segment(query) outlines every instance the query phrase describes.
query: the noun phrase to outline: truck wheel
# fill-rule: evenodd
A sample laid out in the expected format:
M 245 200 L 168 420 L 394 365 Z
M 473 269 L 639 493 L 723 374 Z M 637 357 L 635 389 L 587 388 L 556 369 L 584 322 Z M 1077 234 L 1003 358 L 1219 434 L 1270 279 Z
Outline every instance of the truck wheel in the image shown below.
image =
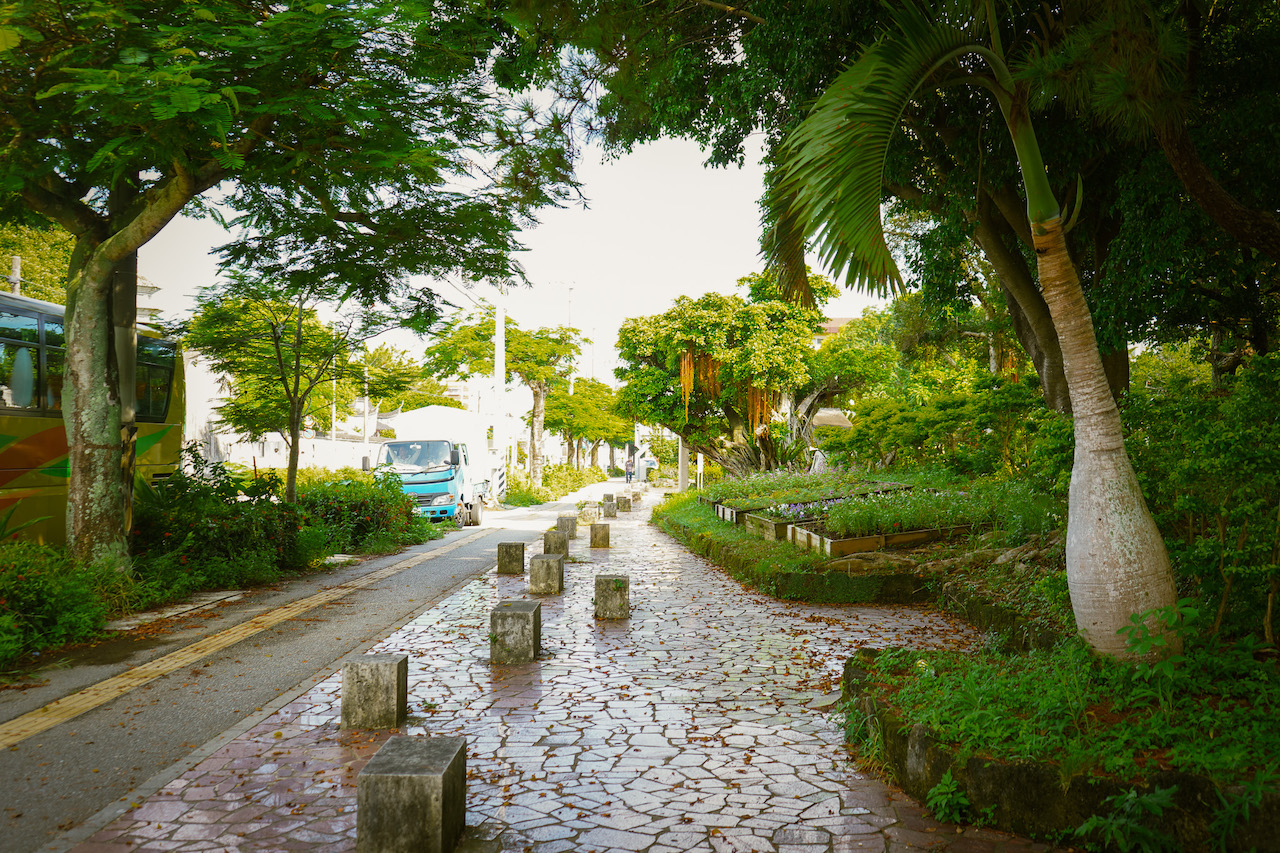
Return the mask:
M 471 526 L 478 526 L 482 523 L 483 508 L 483 504 L 482 500 L 478 500 L 468 505 L 468 520 L 467 524 Z

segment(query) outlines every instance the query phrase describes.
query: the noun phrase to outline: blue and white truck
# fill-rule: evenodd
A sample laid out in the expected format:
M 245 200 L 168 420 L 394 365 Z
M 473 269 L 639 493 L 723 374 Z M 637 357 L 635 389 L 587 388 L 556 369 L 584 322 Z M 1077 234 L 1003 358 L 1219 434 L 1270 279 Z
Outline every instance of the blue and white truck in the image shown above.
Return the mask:
M 401 414 L 394 422 L 397 437 L 384 443 L 377 454 L 377 465 L 389 467 L 400 477 L 403 490 L 414 498 L 419 513 L 435 520 L 452 518 L 460 525 L 479 525 L 483 517 L 483 506 L 489 483 L 490 465 L 488 443 L 485 429 L 476 416 L 458 409 L 431 406 Z

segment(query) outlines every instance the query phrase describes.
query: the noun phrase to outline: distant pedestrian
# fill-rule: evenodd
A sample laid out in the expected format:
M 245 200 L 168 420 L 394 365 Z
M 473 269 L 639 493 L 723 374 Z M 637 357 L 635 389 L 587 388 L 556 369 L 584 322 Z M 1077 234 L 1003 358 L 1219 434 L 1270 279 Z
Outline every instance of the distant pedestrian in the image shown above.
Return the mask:
M 634 475 L 635 467 L 634 457 L 629 457 L 625 464 L 626 483 L 630 484 Z

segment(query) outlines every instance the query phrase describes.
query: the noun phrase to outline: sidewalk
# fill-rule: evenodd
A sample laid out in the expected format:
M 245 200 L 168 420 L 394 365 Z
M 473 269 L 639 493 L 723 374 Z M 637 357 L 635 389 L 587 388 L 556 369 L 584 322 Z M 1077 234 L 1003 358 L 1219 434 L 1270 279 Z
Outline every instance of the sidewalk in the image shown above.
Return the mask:
M 1002 833 L 936 823 L 906 796 L 858 772 L 845 754 L 839 717 L 833 713 L 843 663 L 857 647 L 967 642 L 974 632 L 942 615 L 904 608 L 788 604 L 754 593 L 690 554 L 647 522 L 653 493 L 634 511 L 611 521 L 611 549 L 589 549 L 585 530 L 571 544 L 564 596 L 541 597 L 543 653 L 534 664 L 496 668 L 488 662 L 489 611 L 499 600 L 526 597 L 526 577 L 498 576 L 491 570 L 424 613 L 369 651 L 410 655 L 410 735 L 466 735 L 468 824 L 459 851 L 670 853 L 690 850 L 837 853 L 860 850 L 1032 851 L 1048 847 Z M 355 850 L 355 775 L 391 733 L 338 731 L 340 672 L 335 674 L 217 750 L 74 849 L 82 853 L 133 850 Z M 632 619 L 609 624 L 592 618 L 593 575 L 626 572 L 631 578 Z M 570 501 L 623 487 L 618 481 L 593 485 Z

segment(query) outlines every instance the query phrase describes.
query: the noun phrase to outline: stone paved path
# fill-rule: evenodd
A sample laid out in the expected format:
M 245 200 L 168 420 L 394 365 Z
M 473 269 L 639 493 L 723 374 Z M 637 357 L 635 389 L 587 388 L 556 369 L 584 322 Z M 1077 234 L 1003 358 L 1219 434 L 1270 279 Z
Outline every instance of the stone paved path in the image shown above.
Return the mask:
M 405 626 L 370 652 L 410 654 L 410 734 L 462 734 L 468 738 L 467 830 L 459 851 L 613 852 L 774 851 L 778 853 L 841 853 L 858 850 L 1032 851 L 1047 847 L 995 831 L 937 823 L 906 796 L 858 772 L 844 752 L 839 718 L 834 712 L 843 661 L 860 645 L 968 643 L 973 632 L 942 615 L 908 608 L 790 605 L 750 592 L 646 523 L 649 502 L 612 523 L 612 550 L 589 549 L 585 530 L 572 544 L 564 596 L 542 597 L 544 654 L 533 664 L 495 668 L 488 661 L 488 613 L 496 601 L 525 597 L 525 577 L 485 575 Z M 81 851 L 166 850 L 354 850 L 356 774 L 389 734 L 338 731 L 340 675 L 335 675 L 233 741 L 76 848 Z M 632 619 L 607 624 L 593 619 L 593 574 L 620 571 L 631 575 Z

